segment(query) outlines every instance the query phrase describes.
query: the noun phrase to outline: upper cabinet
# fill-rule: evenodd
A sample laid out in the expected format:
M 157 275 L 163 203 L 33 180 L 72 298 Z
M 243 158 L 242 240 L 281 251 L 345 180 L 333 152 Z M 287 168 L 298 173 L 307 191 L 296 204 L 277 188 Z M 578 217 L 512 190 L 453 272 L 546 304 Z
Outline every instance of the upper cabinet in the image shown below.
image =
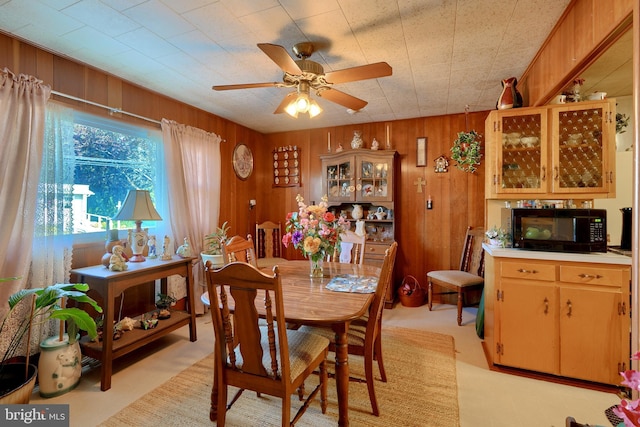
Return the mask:
M 393 202 L 394 158 L 397 152 L 385 150 L 377 151 L 371 150 L 360 149 L 325 155 L 321 156 L 323 175 L 322 183 L 323 187 L 323 193 L 328 195 L 329 204 L 338 204 L 348 202 L 361 202 L 365 203 L 378 202 Z
M 615 197 L 615 100 L 572 103 L 542 107 L 495 111 L 491 112 L 485 123 L 487 161 L 486 198 L 530 197 L 535 198 L 551 198 L 566 195 L 579 195 L 583 197 Z

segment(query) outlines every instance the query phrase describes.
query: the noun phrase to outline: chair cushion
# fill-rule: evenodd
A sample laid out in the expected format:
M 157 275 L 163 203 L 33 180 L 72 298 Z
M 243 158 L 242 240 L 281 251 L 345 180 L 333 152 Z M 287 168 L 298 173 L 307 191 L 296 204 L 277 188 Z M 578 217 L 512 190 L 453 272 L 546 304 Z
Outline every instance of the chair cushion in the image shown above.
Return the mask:
M 436 271 L 427 272 L 427 277 L 442 282 L 458 287 L 464 287 L 482 285 L 485 280 L 481 277 L 467 272 L 455 270 L 440 270 Z
M 367 322 L 366 318 L 359 318 L 351 322 L 347 335 L 347 339 L 348 345 L 359 346 L 364 346 Z M 302 326 L 299 330 L 301 331 L 318 335 L 325 337 L 333 343 L 335 342 L 335 333 L 330 327 L 322 327 Z
M 291 381 L 301 375 L 311 362 L 328 347 L 329 341 L 327 338 L 298 330 L 287 330 L 287 338 L 289 349 L 289 359 L 290 365 Z M 263 351 L 262 364 L 272 378 L 274 374 L 271 368 L 271 357 L 269 351 L 269 345 L 267 333 L 267 328 L 261 326 L 261 344 Z M 236 367 L 242 370 L 242 356 L 238 348 L 236 348 Z M 276 350 L 279 355 L 279 344 L 276 336 Z M 277 365 L 281 368 L 281 360 Z

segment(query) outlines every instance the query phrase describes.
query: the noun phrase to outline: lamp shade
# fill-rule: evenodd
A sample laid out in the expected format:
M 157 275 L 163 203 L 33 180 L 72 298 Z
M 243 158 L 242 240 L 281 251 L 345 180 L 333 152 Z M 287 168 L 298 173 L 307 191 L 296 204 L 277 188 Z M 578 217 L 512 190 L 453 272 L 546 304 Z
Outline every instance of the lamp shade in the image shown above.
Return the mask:
M 156 210 L 152 202 L 149 191 L 145 190 L 129 190 L 124 203 L 116 215 L 111 220 L 131 220 L 135 221 L 158 220 L 162 220 L 162 219 Z

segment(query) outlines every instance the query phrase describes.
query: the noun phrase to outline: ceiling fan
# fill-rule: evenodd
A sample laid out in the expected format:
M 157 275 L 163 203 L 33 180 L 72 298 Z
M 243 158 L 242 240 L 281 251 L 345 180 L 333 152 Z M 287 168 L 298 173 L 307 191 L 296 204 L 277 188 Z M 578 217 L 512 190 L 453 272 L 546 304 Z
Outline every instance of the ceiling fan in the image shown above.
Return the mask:
M 392 69 L 386 62 L 382 62 L 325 73 L 322 65 L 309 59 L 315 49 L 313 43 L 308 42 L 294 44 L 292 50 L 298 59 L 294 60 L 282 46 L 266 43 L 258 44 L 258 47 L 284 71 L 283 82 L 271 82 L 212 86 L 212 89 L 219 91 L 266 87 L 277 87 L 296 88 L 296 91 L 288 93 L 273 114 L 286 112 L 294 116 L 299 112 L 309 112 L 312 117 L 321 111 L 320 107 L 309 97 L 310 90 L 314 90 L 316 95 L 320 97 L 343 106 L 353 111 L 357 111 L 366 106 L 368 102 L 333 88 L 334 84 L 384 77 L 392 74 Z M 319 110 L 314 115 L 310 108 L 314 104 Z M 293 115 L 296 104 L 298 104 L 297 112 Z

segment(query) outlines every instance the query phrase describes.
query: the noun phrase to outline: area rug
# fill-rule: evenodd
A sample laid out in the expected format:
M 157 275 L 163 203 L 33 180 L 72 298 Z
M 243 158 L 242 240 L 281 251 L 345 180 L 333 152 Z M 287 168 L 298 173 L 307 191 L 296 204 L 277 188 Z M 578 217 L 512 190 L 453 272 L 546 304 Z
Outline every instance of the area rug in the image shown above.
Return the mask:
M 384 383 L 379 380 L 379 373 L 375 362 L 376 393 L 380 410 L 380 417 L 372 415 L 366 384 L 354 382 L 349 383 L 349 418 L 351 426 L 404 426 L 455 427 L 459 425 L 454 339 L 450 336 L 422 331 L 389 327 L 383 329 L 383 353 L 388 382 Z M 213 357 L 209 356 L 203 359 L 131 404 L 101 424 L 102 427 L 132 426 L 204 426 L 215 425 L 209 418 Z M 269 396 L 257 397 L 255 393 L 246 391 L 227 413 L 227 426 L 280 426 L 280 400 Z M 320 412 L 319 395 L 296 425 L 313 427 L 337 425 L 338 411 L 334 379 L 328 383 L 328 406 L 326 415 Z M 364 377 L 364 369 L 361 357 L 354 356 L 349 359 L 351 376 Z M 301 404 L 295 395 L 292 399 L 292 416 Z M 310 378 L 307 387 L 309 391 L 316 383 L 316 378 Z M 230 388 L 229 397 L 233 396 L 235 390 Z

